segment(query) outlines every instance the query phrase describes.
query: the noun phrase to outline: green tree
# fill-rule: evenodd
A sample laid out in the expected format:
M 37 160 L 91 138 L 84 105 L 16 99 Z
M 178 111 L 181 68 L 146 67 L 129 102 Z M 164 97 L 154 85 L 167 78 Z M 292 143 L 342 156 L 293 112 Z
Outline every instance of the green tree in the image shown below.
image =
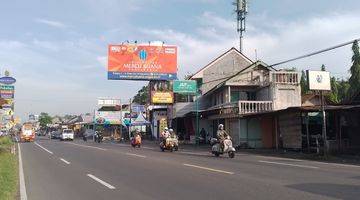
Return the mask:
M 40 126 L 43 128 L 45 128 L 47 125 L 52 123 L 52 117 L 47 113 L 42 112 L 41 114 L 40 112 L 39 120 Z
M 303 69 L 300 82 L 301 90 L 302 95 L 309 93 L 309 89 L 308 85 L 307 78 L 305 71 Z
M 137 103 L 143 105 L 149 102 L 149 86 L 147 85 L 145 86 L 143 86 L 133 98 L 133 103 Z
M 323 64 L 322 63 L 321 70 L 322 71 L 326 71 L 326 66 Z
M 350 86 L 348 94 L 349 94 L 348 98 L 351 99 L 358 91 L 359 93 L 360 85 L 360 55 L 358 42 L 357 40 L 353 42 L 352 48 L 353 54 L 352 59 L 352 63 L 353 63 L 350 69 L 350 73 L 351 75 L 349 81 Z

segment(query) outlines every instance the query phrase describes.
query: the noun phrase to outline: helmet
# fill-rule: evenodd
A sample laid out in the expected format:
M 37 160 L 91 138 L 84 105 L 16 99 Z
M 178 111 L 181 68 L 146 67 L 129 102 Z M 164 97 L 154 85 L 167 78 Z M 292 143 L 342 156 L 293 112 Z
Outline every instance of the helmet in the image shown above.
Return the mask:
M 221 130 L 225 127 L 224 126 L 223 124 L 219 124 L 218 129 Z
M 164 130 L 167 131 L 168 131 L 168 127 L 165 127 Z
M 169 132 L 174 132 L 174 130 L 173 129 L 169 129 Z

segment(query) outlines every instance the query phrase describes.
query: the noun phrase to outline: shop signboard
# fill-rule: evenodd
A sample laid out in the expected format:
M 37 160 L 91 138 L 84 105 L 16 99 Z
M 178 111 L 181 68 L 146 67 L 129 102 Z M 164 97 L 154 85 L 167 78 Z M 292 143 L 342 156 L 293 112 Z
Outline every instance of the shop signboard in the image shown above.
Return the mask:
M 15 83 L 16 81 L 16 79 L 12 77 L 6 76 L 0 78 L 0 83 L 3 84 L 10 85 Z
M 172 104 L 174 101 L 174 96 L 172 92 L 155 92 L 155 91 L 151 93 L 151 102 L 154 104 Z
M 170 46 L 160 45 L 162 46 L 150 45 L 123 44 L 121 45 L 109 45 L 108 50 L 108 79 L 111 80 L 173 80 L 177 79 L 177 46 Z
M 132 112 L 137 113 L 141 113 L 145 112 L 145 106 L 143 105 L 132 105 L 131 108 Z
M 119 111 L 97 111 L 95 117 L 95 123 L 99 124 L 112 125 L 120 125 L 121 123 L 121 112 Z
M 101 106 L 113 106 L 120 105 L 121 103 L 120 99 L 110 98 L 99 98 L 98 101 L 98 105 Z
M 174 93 L 189 94 L 195 94 L 197 90 L 197 85 L 195 80 L 185 80 L 179 81 L 181 80 L 175 80 L 173 84 L 173 91 Z
M 12 91 L 15 89 L 15 86 L 11 85 L 0 85 L 0 90 L 11 90 L 9 91 L 13 90 Z

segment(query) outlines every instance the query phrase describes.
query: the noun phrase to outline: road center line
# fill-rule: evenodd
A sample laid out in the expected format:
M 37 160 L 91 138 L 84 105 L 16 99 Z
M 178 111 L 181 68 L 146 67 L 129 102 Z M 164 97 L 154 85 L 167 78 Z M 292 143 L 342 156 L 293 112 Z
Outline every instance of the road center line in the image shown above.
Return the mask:
M 125 153 L 126 155 L 139 157 L 144 158 L 146 158 L 146 156 L 136 154 L 130 153 Z
M 19 173 L 20 195 L 20 199 L 23 200 L 27 200 L 27 197 L 26 188 L 24 175 L 23 168 L 22 157 L 21 153 L 21 149 L 19 143 L 17 143 L 18 148 L 19 160 Z
M 36 142 L 33 143 L 38 146 L 47 152 L 51 154 L 52 154 L 54 153 L 50 151 L 42 146 Z
M 107 187 L 108 188 L 114 190 L 112 189 L 117 189 L 115 187 L 104 181 L 91 174 L 87 174 L 87 176 L 98 182 L 103 185 Z
M 257 162 L 271 164 L 281 165 L 288 166 L 299 167 L 304 168 L 315 169 L 319 169 L 319 167 L 304 165 L 293 164 L 285 163 L 278 162 L 266 161 L 260 160 Z
M 108 150 L 103 148 L 91 146 L 86 145 L 82 145 L 74 143 L 69 142 L 65 142 L 65 144 L 69 144 L 82 147 L 91 148 L 105 151 Z
M 199 168 L 197 169 L 202 169 L 214 172 L 224 173 L 227 174 L 231 174 L 231 175 L 235 173 L 233 172 L 225 171 L 211 168 L 199 166 L 195 165 L 189 164 L 184 163 L 183 165 L 188 167 Z
M 62 158 L 60 158 L 60 160 L 69 165 L 71 163 Z

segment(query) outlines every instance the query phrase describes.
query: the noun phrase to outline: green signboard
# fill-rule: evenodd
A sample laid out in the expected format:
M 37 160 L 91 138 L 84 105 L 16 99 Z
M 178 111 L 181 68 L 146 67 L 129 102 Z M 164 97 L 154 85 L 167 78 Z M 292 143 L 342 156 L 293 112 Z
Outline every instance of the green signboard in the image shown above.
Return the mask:
M 183 81 L 175 80 L 173 84 L 173 91 L 174 93 L 189 94 L 195 94 L 197 90 L 197 86 L 196 81 L 192 80 L 187 80 Z
M 14 86 L 10 85 L 1 85 L 0 88 L 2 90 L 14 90 Z

